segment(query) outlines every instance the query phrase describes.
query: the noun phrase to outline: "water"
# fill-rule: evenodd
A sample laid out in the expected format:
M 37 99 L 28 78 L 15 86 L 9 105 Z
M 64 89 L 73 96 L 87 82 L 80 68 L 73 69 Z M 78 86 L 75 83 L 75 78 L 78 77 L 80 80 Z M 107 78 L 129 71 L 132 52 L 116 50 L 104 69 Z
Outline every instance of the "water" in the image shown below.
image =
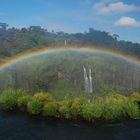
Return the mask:
M 83 66 L 84 74 L 84 79 L 85 81 L 84 85 L 85 89 L 85 92 L 88 92 L 89 90 L 88 80 L 86 68 Z
M 79 123 L 59 121 L 48 120 L 42 117 L 32 117 L 24 113 L 18 113 L 20 112 L 12 113 L 5 113 L 0 111 L 0 140 L 140 140 L 140 121 L 138 120 L 129 120 L 114 124 L 93 124 Z
M 83 66 L 84 74 L 84 79 L 85 83 L 84 81 L 85 92 L 90 93 L 94 92 L 93 91 L 92 78 L 91 73 L 91 69 L 89 69 L 89 77 L 88 77 L 86 68 Z

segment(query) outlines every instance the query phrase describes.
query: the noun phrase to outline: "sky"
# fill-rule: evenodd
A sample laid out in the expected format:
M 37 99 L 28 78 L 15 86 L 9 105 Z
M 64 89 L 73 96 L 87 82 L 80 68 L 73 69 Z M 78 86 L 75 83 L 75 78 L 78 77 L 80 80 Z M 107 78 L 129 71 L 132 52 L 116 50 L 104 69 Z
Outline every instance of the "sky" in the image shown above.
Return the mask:
M 106 31 L 112 34 L 119 34 L 119 39 L 123 40 L 136 42 L 140 43 L 140 0 L 0 0 L 0 22 L 8 23 L 10 27 L 15 27 L 19 28 L 31 26 L 31 25 L 40 26 L 49 30 L 50 32 L 51 30 L 58 31 L 62 31 L 70 33 L 81 32 L 87 32 L 89 28 L 93 28 L 97 30 Z

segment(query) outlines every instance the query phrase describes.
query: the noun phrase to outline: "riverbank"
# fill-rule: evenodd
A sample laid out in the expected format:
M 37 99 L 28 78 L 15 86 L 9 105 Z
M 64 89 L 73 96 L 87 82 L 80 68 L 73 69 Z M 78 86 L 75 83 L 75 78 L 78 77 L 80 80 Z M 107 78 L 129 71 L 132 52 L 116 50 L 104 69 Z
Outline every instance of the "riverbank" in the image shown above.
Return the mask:
M 8 91 L 3 91 L 0 95 L 0 107 L 2 110 L 9 111 L 19 110 L 25 112 L 27 112 L 32 115 L 38 115 L 43 116 L 47 118 L 54 118 L 68 120 L 82 120 L 90 122 L 100 121 L 109 122 L 113 122 L 124 119 L 139 119 L 140 117 L 140 94 L 138 93 L 134 93 L 129 96 L 124 96 L 119 94 L 115 94 L 103 96 L 99 96 L 95 97 L 90 101 L 87 99 L 83 97 L 76 98 L 74 99 L 70 99 L 66 97 L 65 96 L 63 100 L 57 100 L 51 97 L 50 94 L 44 93 L 37 93 L 33 95 L 28 95 L 25 91 L 21 90 L 6 90 Z

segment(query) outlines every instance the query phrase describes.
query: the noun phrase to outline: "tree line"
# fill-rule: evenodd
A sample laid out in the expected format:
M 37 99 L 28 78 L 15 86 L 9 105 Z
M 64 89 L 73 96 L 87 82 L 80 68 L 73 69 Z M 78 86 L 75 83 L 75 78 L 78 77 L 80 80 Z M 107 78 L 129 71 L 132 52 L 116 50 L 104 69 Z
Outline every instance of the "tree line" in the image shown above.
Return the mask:
M 131 42 L 130 41 L 118 40 L 119 36 L 116 34 L 111 35 L 109 32 L 95 30 L 94 28 L 89 28 L 87 32 L 81 33 L 66 33 L 62 31 L 60 32 L 55 32 L 54 30 L 50 31 L 41 27 L 42 26 L 34 26 L 19 28 L 12 27 L 8 27 L 8 23 L 0 23 L 0 59 L 5 58 L 27 50 L 33 49 L 37 49 L 44 46 L 44 47 L 60 45 L 65 45 L 67 42 L 67 45 L 93 45 L 97 46 L 101 48 L 108 48 L 114 50 L 120 51 L 137 57 L 139 58 L 140 50 L 140 44 Z

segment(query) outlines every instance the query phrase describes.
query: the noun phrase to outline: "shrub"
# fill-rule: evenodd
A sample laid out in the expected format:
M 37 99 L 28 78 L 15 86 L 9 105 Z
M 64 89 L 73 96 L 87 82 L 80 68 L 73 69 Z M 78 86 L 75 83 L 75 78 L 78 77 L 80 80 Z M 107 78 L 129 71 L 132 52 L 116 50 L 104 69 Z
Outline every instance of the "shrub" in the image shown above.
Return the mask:
M 102 116 L 102 112 L 103 104 L 99 102 L 95 101 L 97 102 L 87 104 L 83 106 L 82 113 L 82 115 L 85 120 L 92 121 L 96 119 L 100 119 Z
M 61 103 L 59 110 L 61 116 L 67 119 L 71 118 L 70 108 L 71 106 L 71 101 L 69 100 L 65 97 L 63 101 L 61 101 L 60 105 Z
M 123 115 L 123 110 L 122 103 L 119 101 L 117 101 L 113 102 L 115 101 L 112 101 L 108 102 L 104 104 L 103 113 L 103 118 L 106 120 L 115 121 L 117 119 L 121 119 Z
M 83 107 L 82 112 L 82 116 L 85 120 L 92 121 L 93 119 L 93 110 L 91 104 L 87 104 Z
M 138 103 L 140 102 L 140 94 L 137 92 L 132 93 L 129 97 L 130 99 L 131 100 L 135 102 Z
M 128 100 L 128 101 L 124 103 L 123 108 L 124 106 L 124 110 L 126 114 L 129 118 L 135 119 L 139 117 L 139 109 L 138 105 L 134 102 L 130 100 Z
M 140 94 L 135 92 L 136 93 L 134 93 L 128 97 L 119 94 L 115 94 L 101 97 L 95 97 L 92 102 L 88 103 L 86 98 L 76 98 L 72 100 L 71 100 L 66 97 L 61 101 L 57 102 L 53 100 L 51 96 L 45 93 L 37 93 L 33 96 L 32 97 L 26 94 L 26 92 L 22 90 L 14 90 L 10 89 L 10 90 L 3 91 L 0 95 L 0 107 L 5 110 L 12 110 L 17 106 L 17 104 L 20 109 L 26 109 L 27 107 L 27 110 L 30 114 L 37 115 L 41 113 L 42 112 L 44 116 L 54 117 L 58 115 L 59 115 L 64 118 L 68 119 L 72 118 L 73 119 L 80 117 L 82 117 L 86 120 L 91 121 L 102 119 L 104 119 L 107 121 L 114 121 L 123 117 L 126 117 L 134 119 L 139 117 L 140 114 L 139 109 Z
M 118 101 L 122 102 L 121 101 L 123 102 L 127 100 L 127 97 L 120 94 L 114 94 L 107 96 L 103 99 L 106 99 L 104 101 L 108 102 L 109 101 L 114 101 L 114 102 Z
M 49 94 L 41 92 L 39 93 L 34 94 L 33 98 L 38 99 L 43 105 L 43 103 L 52 101 L 52 98 Z
M 72 102 L 70 109 L 70 112 L 73 118 L 78 118 L 76 117 L 81 116 L 81 113 L 83 105 L 87 102 L 86 101 L 84 98 L 75 98 Z
M 28 95 L 24 95 L 26 96 L 23 96 L 18 99 L 18 106 L 20 109 L 24 109 L 28 106 L 27 105 L 31 98 L 32 97 Z
M 107 120 L 114 121 L 118 119 L 121 119 L 124 114 L 124 112 L 123 105 L 125 101 L 126 103 L 127 98 L 125 96 L 118 94 L 112 94 L 114 95 L 110 95 L 105 97 L 103 103 L 104 101 L 104 107 L 102 111 L 103 112 L 102 114 L 104 119 Z
M 57 114 L 57 104 L 55 102 L 52 102 L 45 104 L 43 108 L 43 114 L 44 116 L 48 116 L 51 117 L 51 116 L 55 117 Z
M 117 94 L 115 94 L 111 95 L 102 97 L 96 97 L 93 101 L 93 103 L 90 103 L 84 106 L 83 107 L 82 112 L 83 118 L 89 121 L 97 120 L 100 119 L 104 119 L 108 121 L 114 121 L 123 117 L 123 115 L 125 115 L 124 105 L 127 100 L 127 97 Z
M 30 114 L 37 115 L 41 113 L 41 110 L 42 106 L 40 100 L 33 98 L 28 102 L 27 107 L 27 109 Z
M 0 105 L 2 109 L 7 110 L 12 110 L 17 106 L 17 102 L 19 98 L 27 94 L 26 93 L 26 92 L 22 90 L 14 90 L 11 89 L 3 91 L 1 95 L 0 96 Z

